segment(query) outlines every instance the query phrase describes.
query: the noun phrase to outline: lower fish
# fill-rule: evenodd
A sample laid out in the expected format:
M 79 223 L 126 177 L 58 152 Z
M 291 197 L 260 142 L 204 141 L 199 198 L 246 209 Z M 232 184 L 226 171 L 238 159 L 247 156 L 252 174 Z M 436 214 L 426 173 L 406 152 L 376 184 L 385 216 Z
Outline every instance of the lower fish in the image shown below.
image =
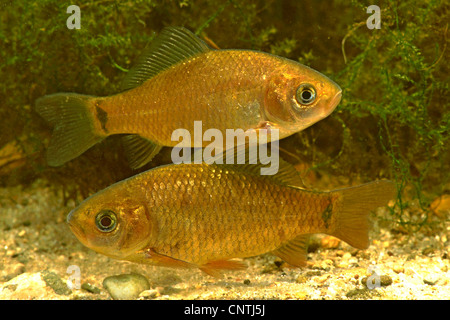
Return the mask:
M 95 251 L 116 259 L 126 260 L 138 263 L 177 268 L 197 268 L 213 276 L 220 276 L 223 270 L 244 268 L 243 262 L 231 259 L 254 256 L 270 252 L 293 266 L 306 266 L 307 244 L 310 234 L 321 233 L 332 235 L 359 249 L 366 249 L 369 244 L 369 213 L 376 208 L 384 205 L 395 196 L 396 188 L 390 180 L 380 180 L 358 186 L 323 192 L 309 191 L 302 188 L 300 176 L 291 165 L 282 162 L 277 174 L 270 176 L 260 176 L 260 165 L 230 165 L 184 164 L 163 166 L 142 173 L 117 183 L 91 196 L 69 213 L 67 221 L 72 231 L 83 244 Z

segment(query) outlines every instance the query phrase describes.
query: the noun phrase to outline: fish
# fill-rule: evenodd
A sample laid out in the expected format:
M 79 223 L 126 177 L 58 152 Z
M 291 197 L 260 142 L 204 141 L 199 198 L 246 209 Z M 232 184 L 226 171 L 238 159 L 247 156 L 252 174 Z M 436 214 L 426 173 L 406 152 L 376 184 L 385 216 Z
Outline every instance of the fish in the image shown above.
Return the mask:
M 175 268 L 198 269 L 215 277 L 220 277 L 225 270 L 238 270 L 246 267 L 242 259 L 267 253 L 272 253 L 294 267 L 304 267 L 307 263 L 307 244 L 311 234 L 322 233 L 334 236 L 359 249 L 366 249 L 369 245 L 369 213 L 376 208 L 385 205 L 394 197 L 396 190 L 394 183 L 388 180 L 379 180 L 357 186 L 328 191 L 316 191 L 302 188 L 300 176 L 290 164 L 282 161 L 277 174 L 264 176 L 259 173 L 261 164 L 170 164 L 154 168 L 113 184 L 86 199 L 68 214 L 67 222 L 71 230 L 83 245 L 99 253 L 115 259 L 144 264 Z
M 262 130 L 278 130 L 278 136 L 269 137 L 269 141 L 282 139 L 306 128 L 328 116 L 340 102 L 342 90 L 336 83 L 324 75 L 300 63 L 264 52 L 250 50 L 212 49 L 202 40 L 183 27 L 166 27 L 149 45 L 124 79 L 119 93 L 104 97 L 70 93 L 55 93 L 38 98 L 35 103 L 35 110 L 54 127 L 47 151 L 47 163 L 51 166 L 60 166 L 77 157 L 110 135 L 122 134 L 124 149 L 132 168 L 137 169 L 150 162 L 163 146 L 176 147 L 179 141 L 172 141 L 172 132 L 181 128 L 193 133 L 194 121 L 202 121 L 203 127 L 218 129 L 225 135 L 226 129 L 239 129 L 258 133 Z M 203 141 L 201 147 L 206 147 L 207 142 Z

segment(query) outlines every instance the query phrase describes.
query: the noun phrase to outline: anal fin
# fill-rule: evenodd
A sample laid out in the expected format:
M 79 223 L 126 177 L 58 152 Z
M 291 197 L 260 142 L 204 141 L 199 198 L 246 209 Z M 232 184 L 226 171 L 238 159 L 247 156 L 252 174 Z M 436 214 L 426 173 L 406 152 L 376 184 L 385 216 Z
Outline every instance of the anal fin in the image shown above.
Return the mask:
M 152 160 L 155 155 L 158 154 L 162 147 L 162 146 L 155 143 L 138 135 L 128 135 L 122 138 L 126 154 L 131 168 L 137 169 L 143 166 Z
M 284 244 L 272 252 L 272 253 L 288 263 L 293 266 L 298 267 L 305 267 L 307 264 L 307 246 L 310 235 L 308 234 L 304 234 L 298 236 L 294 239 Z

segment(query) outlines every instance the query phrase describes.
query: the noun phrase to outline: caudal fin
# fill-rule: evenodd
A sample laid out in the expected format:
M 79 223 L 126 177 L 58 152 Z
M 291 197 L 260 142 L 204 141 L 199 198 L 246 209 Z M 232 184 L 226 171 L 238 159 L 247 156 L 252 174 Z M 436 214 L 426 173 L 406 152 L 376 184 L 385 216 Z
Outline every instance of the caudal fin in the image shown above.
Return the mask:
M 359 249 L 366 249 L 369 245 L 369 213 L 379 207 L 387 205 L 388 201 L 394 198 L 396 193 L 396 188 L 393 182 L 385 180 L 371 182 L 363 185 L 332 191 L 342 195 L 341 208 L 338 215 L 336 228 L 332 235 L 346 242 L 352 246 Z
M 47 150 L 47 161 L 50 166 L 59 166 L 79 156 L 92 146 L 101 141 L 104 137 L 95 132 L 93 115 L 90 110 L 89 105 L 92 101 L 93 96 L 82 95 L 70 93 L 58 93 L 39 98 L 36 102 L 36 111 L 45 119 L 54 126 L 52 138 L 49 146 Z

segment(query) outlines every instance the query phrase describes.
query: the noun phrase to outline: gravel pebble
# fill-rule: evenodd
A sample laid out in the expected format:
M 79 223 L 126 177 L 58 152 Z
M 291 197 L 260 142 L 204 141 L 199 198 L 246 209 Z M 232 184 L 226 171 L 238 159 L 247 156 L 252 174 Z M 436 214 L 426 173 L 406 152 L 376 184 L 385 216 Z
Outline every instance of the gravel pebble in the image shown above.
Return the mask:
M 56 294 L 54 290 L 47 285 L 44 281 L 40 272 L 35 273 L 23 273 L 0 286 L 0 300 L 24 300 L 47 299 L 57 299 L 62 296 Z
M 340 243 L 340 240 L 332 236 L 325 236 L 325 237 L 321 239 L 321 247 L 323 248 L 330 249 L 334 249 L 338 247 Z
M 428 285 L 434 286 L 435 285 L 439 282 L 440 278 L 439 274 L 431 273 L 424 277 L 423 282 Z
M 124 274 L 113 276 L 108 277 L 103 280 L 103 285 L 108 292 L 114 300 L 125 300 L 134 299 L 138 298 L 140 293 L 146 290 L 150 290 L 150 285 L 146 277 L 142 275 L 135 273 L 128 274 Z
M 158 290 L 154 289 L 149 289 L 151 290 L 146 290 L 141 292 L 139 295 L 139 299 L 153 299 L 160 296 L 160 292 Z
M 42 278 L 47 285 L 52 288 L 55 292 L 56 293 L 60 295 L 68 295 L 72 292 L 71 291 L 67 286 L 67 284 L 61 280 L 61 279 L 56 273 L 48 271 L 43 271 L 41 274 Z
M 378 277 L 374 276 L 367 277 L 363 277 L 361 280 L 361 284 L 362 284 L 370 289 L 377 286 L 377 282 L 379 281 L 379 285 L 383 287 L 385 287 L 391 285 L 393 281 L 391 277 L 387 275 L 379 275 Z
M 393 269 L 394 272 L 398 274 L 400 273 L 404 273 L 405 272 L 405 268 L 403 266 L 399 265 L 398 266 L 394 266 Z
M 382 295 L 376 290 L 371 290 L 367 288 L 362 288 L 364 289 L 355 289 L 351 290 L 346 293 L 346 297 L 350 299 L 370 299 L 375 297 L 379 297 Z
M 19 262 L 14 264 L 4 266 L 2 270 L 0 272 L 0 281 L 8 281 L 21 274 L 25 272 L 25 266 L 24 264 Z
M 93 285 L 87 282 L 86 282 L 81 285 L 81 289 L 85 290 L 86 291 L 91 293 L 98 294 L 100 293 L 100 289 Z
M 296 278 L 295 282 L 300 284 L 302 283 L 306 283 L 308 280 L 305 276 L 301 275 L 300 275 Z

